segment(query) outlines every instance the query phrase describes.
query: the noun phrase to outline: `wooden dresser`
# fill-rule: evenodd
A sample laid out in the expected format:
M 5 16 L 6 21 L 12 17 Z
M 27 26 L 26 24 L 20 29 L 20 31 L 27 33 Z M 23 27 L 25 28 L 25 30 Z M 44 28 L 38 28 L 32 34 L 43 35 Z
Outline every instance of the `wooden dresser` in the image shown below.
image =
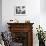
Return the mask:
M 9 25 L 8 29 L 9 27 L 9 31 L 11 31 L 12 35 L 13 42 L 14 41 L 18 43 L 22 43 L 22 45 L 20 46 L 33 46 L 33 30 L 31 29 L 33 29 L 32 25 L 34 24 L 32 23 L 6 23 Z

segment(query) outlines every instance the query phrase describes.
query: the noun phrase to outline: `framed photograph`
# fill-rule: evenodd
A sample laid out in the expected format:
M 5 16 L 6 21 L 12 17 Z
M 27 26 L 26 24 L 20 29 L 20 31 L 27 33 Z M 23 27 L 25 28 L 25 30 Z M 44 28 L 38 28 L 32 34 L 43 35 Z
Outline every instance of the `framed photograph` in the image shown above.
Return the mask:
M 16 6 L 16 14 L 26 14 L 25 7 L 26 6 Z

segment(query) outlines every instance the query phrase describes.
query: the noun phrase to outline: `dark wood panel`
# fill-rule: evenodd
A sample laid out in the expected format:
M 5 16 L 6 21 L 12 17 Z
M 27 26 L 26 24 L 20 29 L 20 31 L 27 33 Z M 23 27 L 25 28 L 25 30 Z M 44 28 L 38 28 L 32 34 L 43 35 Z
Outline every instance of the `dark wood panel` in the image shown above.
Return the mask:
M 33 23 L 7 23 L 9 26 L 8 28 L 9 28 L 9 31 L 11 31 L 13 33 L 12 35 L 13 35 L 13 39 L 15 39 L 16 38 L 16 34 L 18 31 L 19 35 L 17 35 L 19 37 L 19 35 L 21 36 L 22 34 L 21 33 L 25 32 L 26 33 L 26 32 L 29 33 L 27 34 L 28 36 L 25 38 L 25 40 L 24 40 L 25 41 L 23 46 L 33 46 L 33 30 L 32 29 L 34 28 L 32 27 Z M 20 32 L 20 33 L 19 32 Z M 15 33 L 15 34 L 14 33 Z M 21 34 L 21 35 L 20 35 Z M 24 35 L 24 34 L 23 34 Z M 25 40 L 26 40 L 26 41 Z M 26 42 L 27 41 L 27 42 Z

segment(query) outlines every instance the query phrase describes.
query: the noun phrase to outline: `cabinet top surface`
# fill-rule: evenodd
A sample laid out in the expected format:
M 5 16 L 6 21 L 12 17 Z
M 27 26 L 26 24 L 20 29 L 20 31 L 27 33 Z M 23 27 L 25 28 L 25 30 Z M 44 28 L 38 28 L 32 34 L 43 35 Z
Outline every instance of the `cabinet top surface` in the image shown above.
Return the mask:
M 13 25 L 18 24 L 18 25 L 29 24 L 33 25 L 35 23 L 6 23 L 9 25 Z

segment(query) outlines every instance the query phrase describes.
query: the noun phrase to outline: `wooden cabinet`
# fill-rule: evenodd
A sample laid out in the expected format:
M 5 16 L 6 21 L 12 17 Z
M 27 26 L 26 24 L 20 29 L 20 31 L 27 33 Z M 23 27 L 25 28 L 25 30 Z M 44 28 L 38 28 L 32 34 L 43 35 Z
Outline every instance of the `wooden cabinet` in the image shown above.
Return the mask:
M 20 43 L 24 44 L 21 46 L 33 46 L 33 30 L 31 29 L 33 29 L 32 25 L 34 24 L 32 23 L 8 23 L 9 27 L 8 26 L 9 30 L 10 32 L 11 30 L 13 41 Z

